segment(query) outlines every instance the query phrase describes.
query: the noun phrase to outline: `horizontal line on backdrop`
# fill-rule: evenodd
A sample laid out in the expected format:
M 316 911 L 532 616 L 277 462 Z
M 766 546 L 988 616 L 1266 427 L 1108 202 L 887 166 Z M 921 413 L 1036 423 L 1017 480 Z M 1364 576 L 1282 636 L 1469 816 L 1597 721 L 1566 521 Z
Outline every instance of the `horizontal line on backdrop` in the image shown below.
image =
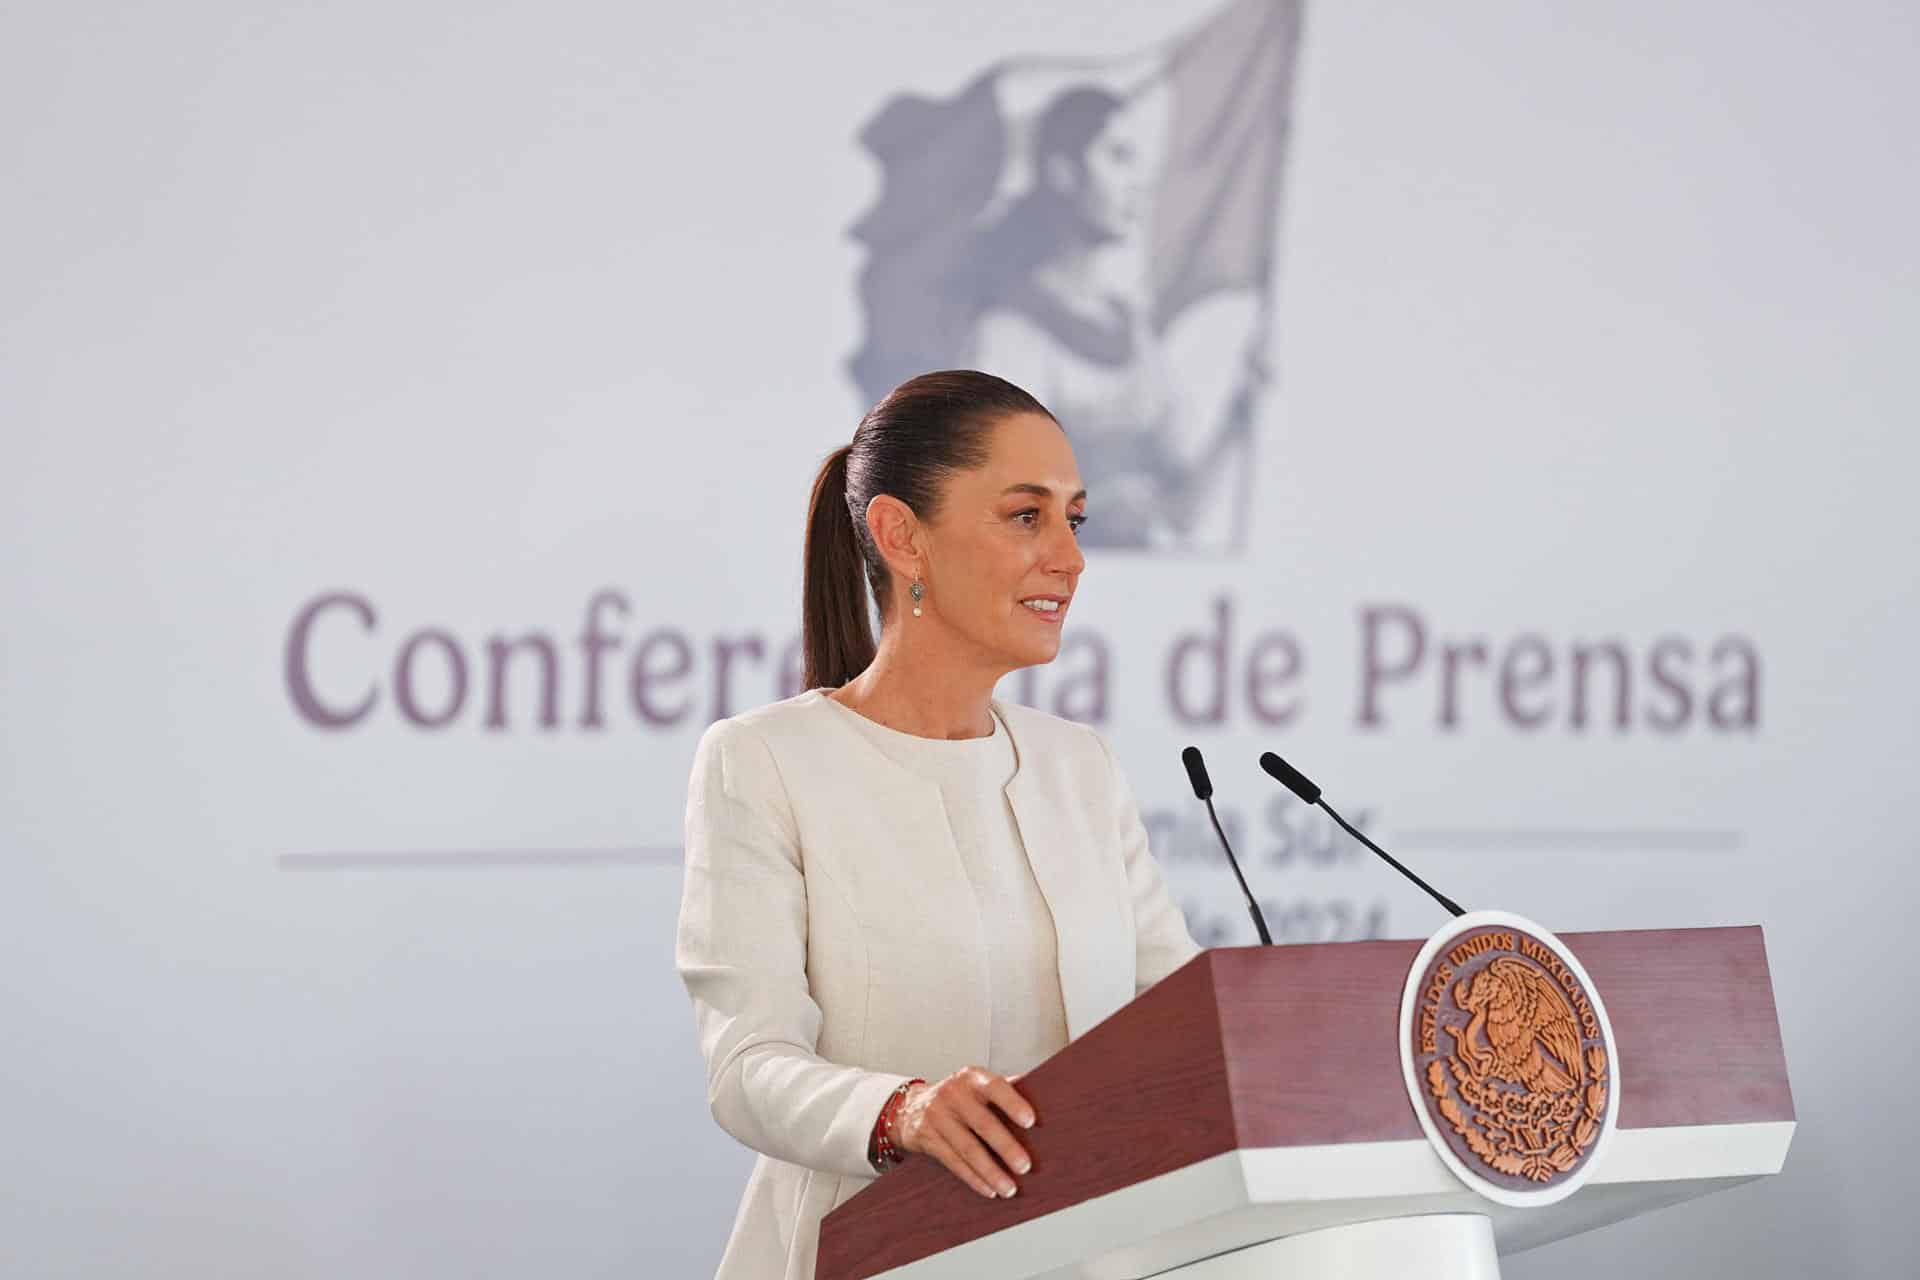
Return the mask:
M 295 871 L 350 870 L 470 869 L 543 867 L 576 869 L 648 865 L 680 865 L 683 854 L 680 846 L 519 849 L 434 849 L 371 851 L 321 851 L 282 853 L 275 859 L 278 869 Z
M 310 851 L 279 854 L 275 861 L 278 869 L 296 871 L 529 868 L 536 867 L 579 869 L 612 867 L 680 865 L 684 850 L 676 845 L 561 849 L 435 849 L 367 851 Z M 1558 849 L 1600 851 L 1670 851 L 1731 852 L 1742 848 L 1745 834 L 1736 830 L 1707 829 L 1571 828 L 1425 828 L 1398 832 L 1392 837 L 1395 848 L 1466 851 Z
M 1426 828 L 1401 831 L 1392 837 L 1395 847 L 1474 851 L 1528 849 L 1555 849 L 1609 851 L 1675 851 L 1728 852 L 1740 850 L 1744 843 L 1743 831 L 1724 829 L 1617 828 Z

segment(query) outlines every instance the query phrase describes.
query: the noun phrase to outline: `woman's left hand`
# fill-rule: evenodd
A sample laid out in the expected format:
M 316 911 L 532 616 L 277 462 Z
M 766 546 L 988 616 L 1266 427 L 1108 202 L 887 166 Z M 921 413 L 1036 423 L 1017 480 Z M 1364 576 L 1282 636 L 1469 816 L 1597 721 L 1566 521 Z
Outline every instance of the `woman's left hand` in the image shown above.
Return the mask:
M 1031 1128 L 1036 1118 L 1030 1103 L 1013 1087 L 1012 1080 L 976 1066 L 961 1069 L 934 1085 L 918 1084 L 908 1091 L 895 1124 L 898 1145 L 907 1152 L 930 1154 L 975 1191 L 989 1198 L 1014 1196 L 1018 1187 L 1007 1171 L 1025 1174 L 1031 1167 L 1030 1156 L 1001 1118 L 1002 1114 L 1023 1128 Z

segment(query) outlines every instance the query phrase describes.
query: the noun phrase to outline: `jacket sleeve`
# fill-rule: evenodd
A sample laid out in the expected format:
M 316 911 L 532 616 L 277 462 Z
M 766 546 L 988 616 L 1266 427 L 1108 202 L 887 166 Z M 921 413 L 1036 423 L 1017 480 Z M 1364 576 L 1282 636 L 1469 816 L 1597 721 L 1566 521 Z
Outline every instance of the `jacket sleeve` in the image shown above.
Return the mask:
M 822 1016 L 807 983 L 807 888 L 793 813 L 772 754 L 752 727 L 724 719 L 709 727 L 696 749 L 687 807 L 685 877 L 676 938 L 676 966 L 692 1000 L 706 1066 L 709 1106 L 720 1127 L 745 1145 L 779 1160 L 832 1173 L 871 1175 L 866 1153 L 871 1128 L 890 1092 L 906 1078 L 828 1062 L 815 1052 Z
M 1134 915 L 1136 944 L 1136 996 L 1184 964 L 1202 951 L 1190 932 L 1183 913 L 1168 891 L 1161 872 L 1148 846 L 1148 836 L 1133 793 L 1110 748 L 1095 734 L 1108 763 L 1114 800 L 1116 828 Z

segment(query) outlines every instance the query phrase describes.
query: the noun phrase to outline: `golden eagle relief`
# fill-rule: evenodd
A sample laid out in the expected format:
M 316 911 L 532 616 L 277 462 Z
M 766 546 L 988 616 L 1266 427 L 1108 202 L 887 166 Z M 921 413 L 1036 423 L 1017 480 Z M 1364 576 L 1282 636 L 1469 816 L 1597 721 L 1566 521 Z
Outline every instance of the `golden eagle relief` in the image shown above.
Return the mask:
M 1477 1075 L 1519 1083 L 1529 1090 L 1563 1091 L 1586 1081 L 1578 1025 L 1571 1007 L 1545 974 L 1527 962 L 1510 956 L 1496 959 L 1471 980 L 1455 984 L 1456 1004 L 1473 1015 L 1460 1040 L 1462 1051 L 1469 1056 Z

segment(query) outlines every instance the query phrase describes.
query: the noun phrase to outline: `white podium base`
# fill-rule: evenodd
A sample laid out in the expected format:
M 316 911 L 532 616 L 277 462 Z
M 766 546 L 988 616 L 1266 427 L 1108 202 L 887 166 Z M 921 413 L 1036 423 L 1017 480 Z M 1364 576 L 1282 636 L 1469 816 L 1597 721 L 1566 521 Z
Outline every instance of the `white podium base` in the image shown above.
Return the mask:
M 1451 1213 L 1378 1220 L 1325 1228 L 1252 1245 L 1163 1272 L 1167 1280 L 1401 1280 L 1498 1280 L 1500 1270 L 1490 1218 L 1479 1214 Z
M 871 1280 L 1134 1280 L 1146 1276 L 1209 1280 L 1234 1274 L 1191 1269 L 1264 1247 L 1276 1250 L 1348 1225 L 1372 1229 L 1457 1215 L 1490 1219 L 1497 1248 L 1508 1255 L 1780 1171 L 1794 1131 L 1794 1121 L 1618 1130 L 1611 1136 L 1590 1182 L 1567 1200 L 1542 1208 L 1518 1209 L 1496 1204 L 1467 1189 L 1423 1138 L 1314 1147 L 1248 1148 L 1230 1151 L 884 1271 Z M 1261 1280 L 1282 1274 L 1277 1263 Z M 1439 1280 L 1422 1268 L 1419 1280 Z

